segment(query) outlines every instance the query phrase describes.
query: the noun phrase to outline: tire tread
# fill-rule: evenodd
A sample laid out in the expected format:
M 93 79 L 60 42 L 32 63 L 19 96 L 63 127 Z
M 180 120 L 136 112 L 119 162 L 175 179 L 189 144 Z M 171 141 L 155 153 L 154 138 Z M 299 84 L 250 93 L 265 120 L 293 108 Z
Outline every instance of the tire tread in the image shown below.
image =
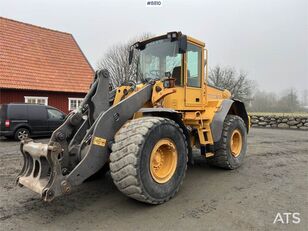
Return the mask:
M 159 117 L 143 117 L 129 121 L 119 130 L 115 137 L 115 142 L 112 146 L 112 151 L 110 155 L 110 171 L 115 185 L 122 193 L 136 200 L 152 204 L 160 204 L 171 199 L 175 195 L 183 181 L 179 185 L 173 194 L 162 200 L 160 200 L 153 198 L 147 193 L 145 191 L 140 178 L 137 173 L 139 169 L 138 162 L 140 158 L 140 149 L 150 131 L 156 126 L 167 123 L 170 123 L 175 126 L 181 131 L 185 141 L 185 136 L 180 126 L 170 119 Z M 187 148 L 187 143 L 185 145 Z M 185 174 L 183 178 L 184 180 Z
M 224 122 L 222 134 L 221 139 L 216 145 L 215 143 L 215 152 L 214 156 L 207 158 L 207 162 L 211 165 L 222 168 L 227 169 L 234 169 L 234 166 L 230 163 L 228 159 L 227 146 L 227 140 L 230 126 L 234 123 L 235 120 L 239 120 L 240 122 L 244 124 L 244 122 L 242 118 L 238 116 L 234 115 L 227 115 L 227 116 Z

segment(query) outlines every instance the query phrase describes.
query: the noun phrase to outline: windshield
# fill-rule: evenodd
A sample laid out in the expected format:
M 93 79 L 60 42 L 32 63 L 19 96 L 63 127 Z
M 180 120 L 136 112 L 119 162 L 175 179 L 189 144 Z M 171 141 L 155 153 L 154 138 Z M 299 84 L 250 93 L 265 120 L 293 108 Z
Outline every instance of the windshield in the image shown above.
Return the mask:
M 140 55 L 138 65 L 138 77 L 141 79 L 151 80 L 152 79 L 160 79 L 164 77 L 168 77 L 170 76 L 176 79 L 176 85 L 181 85 L 181 76 L 182 56 L 179 52 L 178 46 L 178 42 L 176 41 L 171 42 L 170 39 L 164 39 L 152 42 L 146 45 L 145 49 L 140 51 Z

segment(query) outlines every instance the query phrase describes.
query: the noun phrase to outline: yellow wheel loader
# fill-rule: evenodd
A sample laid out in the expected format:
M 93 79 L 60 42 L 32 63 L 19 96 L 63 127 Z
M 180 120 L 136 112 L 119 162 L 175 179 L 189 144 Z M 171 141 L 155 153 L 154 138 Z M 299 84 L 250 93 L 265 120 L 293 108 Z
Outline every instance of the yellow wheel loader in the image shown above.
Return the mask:
M 58 196 L 70 193 L 75 186 L 81 184 L 88 178 L 109 166 L 112 179 L 119 190 L 127 196 L 146 203 L 159 204 L 166 202 L 175 195 L 183 181 L 188 163 L 193 164 L 192 149 L 199 149 L 201 154 L 209 164 L 228 169 L 234 169 L 240 166 L 246 153 L 249 118 L 242 102 L 232 98 L 229 91 L 207 85 L 207 50 L 203 42 L 178 32 L 170 32 L 166 34 L 136 43 L 131 46 L 128 59 L 131 65 L 135 66 L 137 80 L 125 83 L 113 90 L 109 89 L 109 73 L 105 70 L 96 72 L 93 82 L 80 107 L 69 115 L 64 123 L 54 132 L 48 144 L 37 143 L 30 139 L 26 139 L 21 142 L 21 149 L 24 159 L 24 165 L 17 179 L 17 184 L 28 188 L 40 194 L 44 201 L 50 201 Z

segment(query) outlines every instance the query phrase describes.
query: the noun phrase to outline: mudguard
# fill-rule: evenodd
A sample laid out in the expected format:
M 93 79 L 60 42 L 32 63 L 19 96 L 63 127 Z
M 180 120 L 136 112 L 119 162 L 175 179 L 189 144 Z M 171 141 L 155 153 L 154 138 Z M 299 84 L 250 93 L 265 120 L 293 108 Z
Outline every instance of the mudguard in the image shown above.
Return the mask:
M 232 99 L 227 99 L 222 102 L 219 111 L 216 112 L 210 126 L 211 128 L 213 139 L 214 142 L 218 142 L 220 140 L 223 128 L 223 124 L 226 116 L 229 114 L 237 115 L 241 117 L 244 121 L 246 125 L 247 131 L 248 133 L 249 129 L 249 121 L 247 111 L 246 111 L 244 103 L 238 100 Z
M 155 116 L 168 118 L 175 121 L 182 129 L 184 134 L 185 135 L 188 146 L 188 160 L 190 164 L 193 164 L 194 160 L 192 154 L 192 149 L 190 140 L 190 134 L 187 129 L 182 120 L 182 115 L 178 112 L 172 109 L 166 108 L 142 108 L 138 111 L 141 112 L 142 112 L 144 116 L 148 116 L 147 115 L 151 116 Z

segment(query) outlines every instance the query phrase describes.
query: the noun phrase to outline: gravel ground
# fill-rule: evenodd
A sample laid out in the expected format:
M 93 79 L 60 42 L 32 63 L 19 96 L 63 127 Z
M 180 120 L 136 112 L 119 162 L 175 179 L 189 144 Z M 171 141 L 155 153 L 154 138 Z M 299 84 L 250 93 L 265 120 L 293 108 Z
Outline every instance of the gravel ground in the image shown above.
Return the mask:
M 21 166 L 21 156 L 19 152 L 19 144 L 13 141 L 1 140 L 0 147 L 0 230 L 227 230 L 307 230 L 308 206 L 308 178 L 307 174 L 308 152 L 308 132 L 304 131 L 261 129 L 252 129 L 248 138 L 249 142 L 248 151 L 243 166 L 236 170 L 228 171 L 208 166 L 204 159 L 197 158 L 195 166 L 189 168 L 184 183 L 176 197 L 164 204 L 157 206 L 147 205 L 128 198 L 118 192 L 109 175 L 97 181 L 87 182 L 76 188 L 71 195 L 58 198 L 50 203 L 43 203 L 37 195 L 24 188 L 14 187 L 14 180 Z M 293 224 L 290 218 L 290 224 L 272 224 L 278 212 L 299 212 L 301 221 L 299 224 Z M 39 142 L 47 142 L 47 139 L 43 139 Z

